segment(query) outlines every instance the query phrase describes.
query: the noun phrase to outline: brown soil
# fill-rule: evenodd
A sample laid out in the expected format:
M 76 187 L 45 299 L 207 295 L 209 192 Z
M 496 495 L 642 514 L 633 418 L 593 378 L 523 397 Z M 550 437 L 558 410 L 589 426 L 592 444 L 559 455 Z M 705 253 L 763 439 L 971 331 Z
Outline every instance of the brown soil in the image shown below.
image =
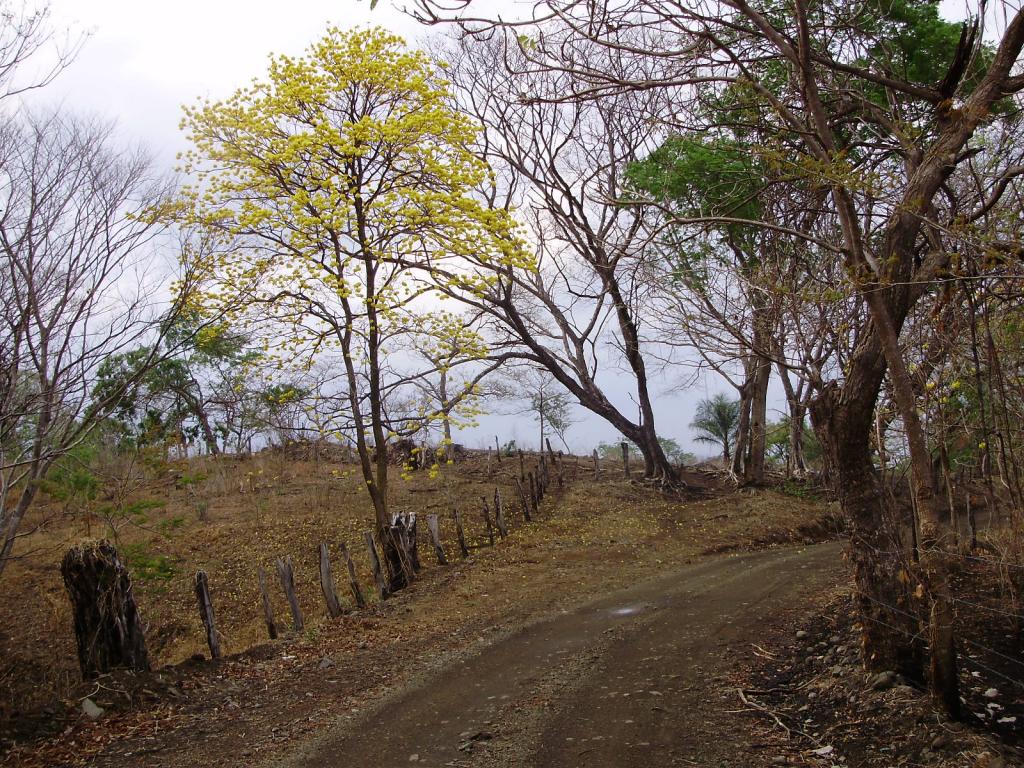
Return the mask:
M 140 542 L 173 565 L 169 579 L 139 579 L 139 598 L 157 664 L 175 664 L 148 676 L 117 676 L 82 685 L 76 682 L 70 629 L 56 565 L 64 547 L 81 534 L 81 524 L 70 520 L 35 538 L 37 551 L 8 569 L 3 582 L 16 592 L 0 606 L 3 697 L 10 709 L 3 718 L 5 765 L 246 765 L 287 752 L 291 744 L 347 715 L 354 718 L 390 691 L 404 687 L 458 654 L 487 647 L 494 639 L 538 618 L 700 558 L 708 551 L 726 551 L 806 538 L 809 522 L 816 536 L 825 531 L 822 504 L 763 491 L 700 499 L 672 499 L 609 475 L 595 483 L 583 463 L 575 480 L 572 459 L 565 494 L 552 493 L 534 524 L 524 524 L 516 512 L 513 533 L 495 547 L 475 550 L 472 558 L 448 567 L 426 567 L 416 584 L 395 598 L 333 621 L 326 618 L 315 575 L 315 549 L 320 541 L 348 540 L 363 575 L 369 572 L 355 543 L 368 518 L 355 478 L 322 466 L 259 456 L 250 462 L 214 467 L 198 494 L 207 496 L 206 521 L 187 513 L 197 494 L 169 480 L 147 493 L 161 493 L 168 502 L 143 524 L 121 528 L 122 543 Z M 509 507 L 518 462 L 506 460 L 501 467 L 477 459 L 433 479 L 420 475 L 396 487 L 396 507 L 442 513 L 458 502 L 477 540 L 483 525 L 469 516 L 479 497 L 499 485 Z M 262 631 L 254 574 L 256 565 L 285 552 L 296 557 L 300 597 L 307 614 L 307 632 L 277 642 L 259 644 Z M 199 566 L 209 571 L 219 625 L 231 658 L 217 664 L 186 661 L 204 648 L 189 577 Z M 82 716 L 79 701 L 88 696 L 107 711 L 97 722 Z M 276 480 L 253 482 L 261 470 Z M 25 694 L 31 683 L 43 683 L 34 695 Z M 714 486 L 705 475 L 690 479 Z
M 1024 750 L 1020 749 L 1024 711 L 1021 683 L 1013 684 L 1011 675 L 1024 678 L 1008 657 L 1003 659 L 1004 672 L 992 667 L 986 672 L 970 663 L 978 654 L 964 655 L 961 686 L 965 702 L 965 721 L 956 723 L 938 717 L 921 686 L 893 675 L 884 680 L 863 671 L 858 652 L 859 629 L 853 619 L 854 612 L 848 586 L 844 585 L 821 603 L 820 610 L 805 615 L 788 636 L 757 647 L 757 656 L 751 659 L 740 677 L 752 716 L 759 720 L 763 740 L 782 758 L 778 764 L 797 765 L 841 763 L 853 766 L 888 768 L 894 766 L 996 768 L 1024 765 Z M 1004 633 L 998 624 L 982 632 L 961 625 L 961 633 L 980 643 L 991 643 Z
M 841 579 L 837 544 L 717 558 L 681 569 L 516 631 L 447 666 L 445 672 L 384 701 L 369 717 L 339 722 L 274 764 L 290 768 L 360 765 L 533 766 L 540 768 L 698 765 L 747 766 L 762 764 L 745 733 L 732 728 L 737 698 L 725 675 L 733 657 L 745 653 L 751 636 L 761 636 L 767 625 L 785 625 L 792 607 Z
M 289 463 L 287 483 L 274 489 L 276 519 L 268 520 L 269 498 L 226 492 L 220 505 L 209 504 L 210 520 L 187 522 L 185 534 L 162 538 L 177 571 L 161 585 L 142 580 L 140 596 L 151 639 L 171 638 L 157 649 L 158 660 L 176 663 L 145 675 L 118 674 L 85 684 L 70 680 L 63 694 L 37 698 L 47 704 L 6 716 L 2 764 L 25 766 L 323 766 L 340 765 L 559 766 L 906 766 L 990 768 L 1021 764 L 1014 746 L 1020 728 L 1007 721 L 996 735 L 992 722 L 1024 713 L 1005 681 L 964 670 L 968 710 L 988 713 L 975 724 L 941 724 L 922 693 L 898 680 L 875 690 L 861 671 L 839 544 L 794 548 L 783 543 L 832 536 L 827 505 L 766 490 L 725 493 L 714 475 L 692 475 L 702 493 L 671 498 L 609 474 L 596 483 L 583 468 L 563 493 L 552 493 L 534 524 L 525 524 L 516 513 L 511 536 L 447 567 L 427 566 L 416 584 L 393 598 L 334 620 L 326 619 L 315 578 L 315 545 L 342 532 L 351 542 L 365 525 L 365 508 L 350 477 L 321 476 L 307 465 Z M 1005 583 L 979 559 L 962 570 L 957 595 L 974 602 L 962 634 L 998 653 L 964 657 L 1012 678 L 1019 637 L 999 593 Z M 296 557 L 308 631 L 271 643 L 258 641 L 261 623 L 252 575 L 268 541 Z M 11 691 L 25 691 L 18 660 L 31 660 L 47 682 L 69 668 L 70 628 L 26 609 L 17 625 L 16 601 L 4 601 L 5 683 Z M 506 487 L 517 465 L 499 467 L 476 460 L 437 479 L 417 476 L 397 490 L 408 509 L 443 511 L 454 501 L 466 512 L 482 494 Z M 209 569 L 219 618 L 234 656 L 217 663 L 187 657 L 203 648 L 188 576 L 199 565 Z M 62 547 L 77 530 L 51 528 L 52 554 L 37 553 L 18 564 L 22 571 L 51 576 Z M 190 498 L 167 484 L 168 505 L 150 523 L 173 520 Z M 24 608 L 34 608 L 31 585 L 5 578 Z M 80 703 L 86 696 L 106 710 L 97 721 L 83 715 Z M 322 494 L 335 512 L 294 502 Z M 240 464 L 238 474 L 252 478 L 252 465 Z M 995 620 L 976 607 L 991 606 Z

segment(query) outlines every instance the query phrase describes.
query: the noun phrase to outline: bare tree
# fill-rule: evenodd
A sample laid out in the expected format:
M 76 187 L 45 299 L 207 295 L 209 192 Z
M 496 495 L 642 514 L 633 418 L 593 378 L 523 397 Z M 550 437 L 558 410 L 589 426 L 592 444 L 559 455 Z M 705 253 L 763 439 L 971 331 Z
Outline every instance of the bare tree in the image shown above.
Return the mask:
M 0 101 L 18 95 L 47 86 L 74 60 L 84 41 L 84 36 L 69 32 L 62 34 L 56 33 L 49 22 L 49 7 L 44 3 L 35 7 L 17 0 L 0 0 Z M 25 80 L 20 79 L 19 73 L 29 61 L 42 65 Z
M 125 389 L 110 390 L 99 402 L 92 397 L 96 371 L 104 359 L 159 335 L 160 313 L 152 262 L 154 240 L 163 230 L 149 213 L 168 191 L 168 182 L 154 175 L 147 155 L 116 146 L 110 125 L 48 113 L 7 125 L 0 139 L 0 388 L 0 572 L 4 568 L 41 481 L 55 461 L 81 440 L 113 407 Z
M 655 105 L 637 102 L 633 94 L 600 102 L 557 103 L 557 94 L 579 87 L 569 74 L 551 69 L 527 71 L 528 61 L 496 40 L 489 43 L 473 41 L 445 54 L 461 105 L 485 127 L 480 150 L 498 176 L 492 199 L 515 209 L 526 222 L 537 256 L 537 269 L 480 266 L 490 287 L 484 298 L 462 291 L 451 291 L 491 318 L 492 342 L 522 359 L 543 368 L 584 407 L 610 423 L 641 450 L 648 479 L 672 485 L 677 474 L 657 439 L 650 381 L 651 354 L 644 328 L 648 286 L 640 278 L 647 239 L 643 209 L 622 207 L 618 202 L 624 187 L 623 167 L 657 146 L 647 117 Z M 630 403 L 615 403 L 607 385 L 612 376 L 619 382 L 628 381 Z
M 543 451 L 551 434 L 558 438 L 566 451 L 570 451 L 565 435 L 577 420 L 573 415 L 573 398 L 546 369 L 533 366 L 509 366 L 496 381 L 492 380 L 491 388 L 503 399 L 516 403 L 508 412 L 514 414 L 530 414 L 537 423 L 539 430 L 538 450 Z
M 572 0 L 566 3 L 540 2 L 522 22 L 505 23 L 461 13 L 457 21 L 468 34 L 496 36 L 527 62 L 522 68 L 572 72 L 576 87 L 543 98 L 559 103 L 599 100 L 662 89 L 685 94 L 670 121 L 678 130 L 714 130 L 725 123 L 746 131 L 750 146 L 780 171 L 778 183 L 810 184 L 822 190 L 821 213 L 807 229 L 764 218 L 751 221 L 720 214 L 693 217 L 675 224 L 746 223 L 815 245 L 828 273 L 839 276 L 840 298 L 858 323 L 845 329 L 851 349 L 843 367 L 831 366 L 817 382 L 810 410 L 844 511 L 852 526 L 851 558 L 857 583 L 867 665 L 922 674 L 914 615 L 898 606 L 911 605 L 929 615 L 931 678 L 936 703 L 954 715 L 959 707 L 946 550 L 950 540 L 937 499 L 926 435 L 919 414 L 910 358 L 900 338 L 917 304 L 934 305 L 941 282 L 963 247 L 979 244 L 975 224 L 984 219 L 1024 171 L 1016 145 L 1006 140 L 1013 123 L 1000 117 L 1015 113 L 1024 81 L 1018 68 L 1024 40 L 1024 11 L 1007 5 L 991 47 L 982 44 L 981 21 L 990 14 L 983 2 L 963 27 L 941 21 L 934 3 L 908 3 L 904 17 L 884 7 L 870 9 L 866 23 L 835 3 L 810 8 L 800 0 L 786 14 L 742 0 L 715 2 L 626 2 L 612 6 Z M 879 491 L 870 448 L 878 396 L 887 375 L 909 449 L 923 546 L 922 569 L 915 569 L 897 556 L 899 535 Z M 1019 254 L 1019 236 L 1004 231 L 983 242 L 992 253 Z M 920 597 L 911 598 L 892 573 L 915 571 Z M 436 24 L 444 14 L 432 0 L 419 0 L 420 18 Z M 994 162 L 977 162 L 986 141 L 1001 147 Z M 725 97 L 728 110 L 705 109 Z M 607 57 L 589 55 L 596 45 Z

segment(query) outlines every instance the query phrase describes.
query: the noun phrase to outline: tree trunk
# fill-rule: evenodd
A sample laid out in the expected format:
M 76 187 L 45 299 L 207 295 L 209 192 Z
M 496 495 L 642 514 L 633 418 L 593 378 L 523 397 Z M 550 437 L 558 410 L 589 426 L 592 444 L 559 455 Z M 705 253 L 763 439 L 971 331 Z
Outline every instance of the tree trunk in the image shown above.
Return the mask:
M 806 406 L 802 401 L 801 396 L 794 387 L 788 371 L 784 365 L 780 364 L 777 369 L 786 397 L 789 414 L 789 419 L 787 463 L 787 477 L 800 479 L 805 478 L 807 473 L 806 462 L 803 446 Z M 781 361 L 783 357 L 781 343 L 777 343 L 776 353 Z
M 886 360 L 895 401 L 906 433 L 912 468 L 913 492 L 920 522 L 919 534 L 922 574 L 931 603 L 930 614 L 930 652 L 931 691 L 934 704 L 955 719 L 960 715 L 959 687 L 949 582 L 952 557 L 949 551 L 953 544 L 949 530 L 942 515 L 936 498 L 931 458 L 924 429 L 917 408 L 916 394 L 900 348 L 898 331 L 893 322 L 889 308 L 881 297 L 872 293 L 867 298 Z
M 788 443 L 789 441 L 789 455 L 787 463 L 787 475 L 793 478 L 802 479 L 807 477 L 806 459 L 804 453 L 804 409 L 802 405 L 791 410 L 790 417 Z
M 828 384 L 811 404 L 812 420 L 820 440 L 842 511 L 851 528 L 848 555 L 853 566 L 864 662 L 869 671 L 891 670 L 917 681 L 923 680 L 923 649 L 917 637 L 919 628 L 906 583 L 898 577 L 909 574 L 909 567 L 901 553 L 898 523 L 886 509 L 870 457 L 869 435 L 875 400 L 882 379 L 878 375 L 873 392 L 870 382 L 856 380 L 852 388 L 849 380 L 841 392 L 837 384 Z
M 39 486 L 38 480 L 41 475 L 36 472 L 36 476 L 26 481 L 14 506 L 10 510 L 0 509 L 0 576 L 2 576 L 4 569 L 12 554 L 18 531 L 25 514 L 31 506 Z
M 740 405 L 731 468 L 731 472 L 737 477 L 745 477 L 745 462 L 750 434 L 752 395 L 751 365 L 745 362 L 745 367 L 748 372 L 744 383 L 739 392 L 740 398 Z
M 149 670 L 149 665 L 141 619 L 135 602 L 129 573 L 112 544 L 105 540 L 71 548 L 62 559 L 61 573 L 71 601 L 80 667 L 84 679 L 90 679 L 119 667 L 140 671 Z
M 674 485 L 678 480 L 676 470 L 671 463 L 658 439 L 653 427 L 645 424 L 636 429 L 623 431 L 623 434 L 637 446 L 643 458 L 645 467 L 644 478 L 668 485 Z
M 770 308 L 761 292 L 755 291 L 752 300 L 753 328 L 753 347 L 756 353 L 751 356 L 750 379 L 750 430 L 744 476 L 749 483 L 762 484 L 765 478 L 765 463 L 768 389 L 771 371 L 771 360 L 764 356 L 772 345 Z
M 749 439 L 747 447 L 747 459 L 744 469 L 744 478 L 751 483 L 760 484 L 764 482 L 765 471 L 767 405 L 768 388 L 770 377 L 770 362 L 760 357 L 754 357 L 750 409 Z

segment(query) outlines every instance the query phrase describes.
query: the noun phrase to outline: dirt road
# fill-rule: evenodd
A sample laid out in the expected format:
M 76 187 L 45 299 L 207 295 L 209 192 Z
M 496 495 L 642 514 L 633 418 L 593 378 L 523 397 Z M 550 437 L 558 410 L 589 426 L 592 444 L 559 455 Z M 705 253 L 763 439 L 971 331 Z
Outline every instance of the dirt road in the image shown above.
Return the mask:
M 340 724 L 276 764 L 296 768 L 425 766 L 531 766 L 537 768 L 660 766 L 750 766 L 771 763 L 771 754 L 760 754 L 736 725 L 739 701 L 727 678 L 736 657 L 749 653 L 767 627 L 784 623 L 805 597 L 837 582 L 843 574 L 838 543 L 723 557 L 694 565 L 513 632 L 482 650 L 382 702 L 376 711 L 354 722 Z

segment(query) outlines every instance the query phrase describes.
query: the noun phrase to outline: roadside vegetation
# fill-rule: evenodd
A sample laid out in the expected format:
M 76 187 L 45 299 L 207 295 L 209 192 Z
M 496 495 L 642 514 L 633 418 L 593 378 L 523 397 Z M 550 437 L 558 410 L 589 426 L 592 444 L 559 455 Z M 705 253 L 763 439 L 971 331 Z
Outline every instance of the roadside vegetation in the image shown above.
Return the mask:
M 334 620 L 342 613 L 330 585 L 344 575 L 381 605 L 416 585 L 428 556 L 530 540 L 615 554 L 626 540 L 666 567 L 690 550 L 705 554 L 810 536 L 825 516 L 846 534 L 860 666 L 927 690 L 935 713 L 952 721 L 986 722 L 965 705 L 975 666 L 1009 657 L 999 673 L 1024 690 L 1024 387 L 1021 214 L 1024 9 L 980 3 L 955 22 L 934 2 L 792 5 L 540 2 L 521 19 L 474 17 L 484 9 L 417 0 L 408 13 L 438 33 L 423 51 L 385 30 L 328 28 L 302 52 L 276 56 L 235 93 L 184 107 L 181 168 L 162 168 L 100 118 L 26 108 L 19 97 L 60 77 L 85 41 L 54 32 L 45 5 L 0 0 L 0 640 L 8 651 L 0 671 L 0 722 L 67 697 L 77 684 L 128 667 L 139 673 L 201 653 L 197 598 L 210 655 L 239 652 L 276 633 L 266 575 L 280 579 L 296 629 L 307 632 L 299 607 L 316 602 L 318 580 Z M 536 428 L 537 444 L 468 450 L 458 435 L 486 411 L 520 415 Z M 719 394 L 695 399 L 689 436 L 713 454 L 703 463 L 679 441 L 687 427 L 655 409 L 659 377 Z M 584 412 L 616 437 L 573 457 L 571 429 Z M 707 490 L 734 492 L 709 521 L 699 516 Z M 997 648 L 978 614 L 1011 620 Z M 784 499 L 789 508 L 759 519 L 751 499 Z M 598 515 L 560 528 L 591 503 Z M 735 509 L 751 516 L 734 539 Z

